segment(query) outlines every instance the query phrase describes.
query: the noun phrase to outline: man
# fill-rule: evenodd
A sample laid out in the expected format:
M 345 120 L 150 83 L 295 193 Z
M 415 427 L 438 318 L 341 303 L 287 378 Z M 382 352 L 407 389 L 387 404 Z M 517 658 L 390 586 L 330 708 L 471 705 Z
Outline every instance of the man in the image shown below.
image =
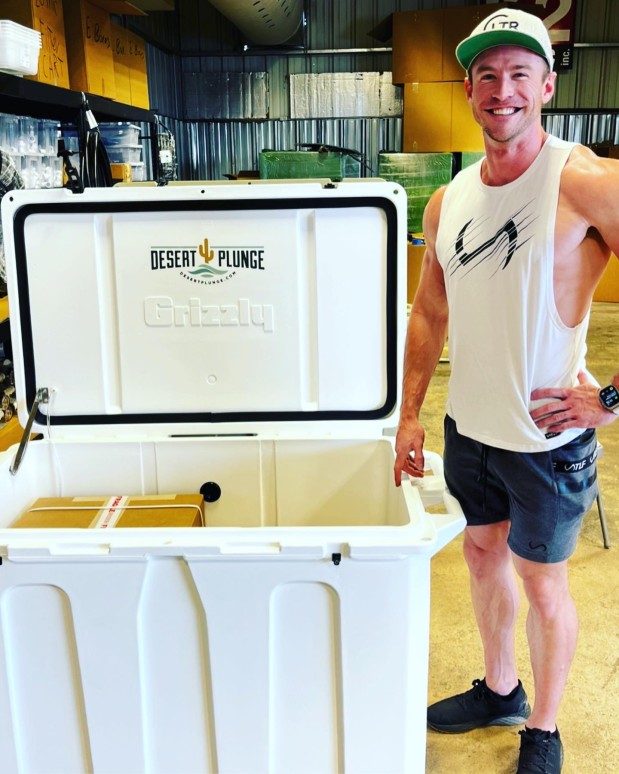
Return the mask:
M 553 96 L 555 80 L 551 42 L 541 20 L 522 11 L 502 10 L 482 22 L 457 48 L 457 57 L 467 72 L 464 84 L 473 113 L 483 132 L 486 156 L 432 196 L 424 216 L 426 251 L 419 288 L 412 308 L 406 344 L 402 411 L 396 441 L 395 483 L 399 486 L 402 473 L 422 477 L 424 432 L 418 415 L 448 329 L 451 369 L 445 425 L 445 474 L 448 488 L 459 500 L 467 518 L 463 551 L 470 571 L 473 605 L 484 648 L 485 679 L 473 681 L 473 689 L 430 706 L 428 724 L 441 732 L 458 732 L 489 725 L 524 725 L 517 772 L 560 772 L 564 753 L 555 721 L 576 645 L 577 615 L 568 588 L 567 559 L 574 550 L 581 521 L 597 494 L 595 428 L 615 421 L 619 407 L 619 372 L 602 391 L 585 369 L 585 340 L 592 295 L 612 252 L 619 252 L 619 162 L 597 158 L 590 150 L 548 136 L 541 126 L 541 109 Z M 522 579 L 529 606 L 527 629 L 536 700 L 532 711 L 515 667 L 514 630 L 519 596 L 512 565 Z

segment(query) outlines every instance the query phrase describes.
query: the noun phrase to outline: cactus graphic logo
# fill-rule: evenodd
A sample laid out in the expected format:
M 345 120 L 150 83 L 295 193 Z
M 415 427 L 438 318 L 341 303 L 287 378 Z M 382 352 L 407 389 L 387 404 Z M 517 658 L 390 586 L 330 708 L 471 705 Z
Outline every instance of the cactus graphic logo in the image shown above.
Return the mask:
M 209 247 L 209 240 L 205 238 L 202 244 L 198 247 L 199 254 L 202 258 L 204 262 L 195 269 L 189 272 L 191 275 L 209 276 L 226 274 L 227 273 L 225 269 L 218 269 L 210 264 L 215 257 L 215 251 Z
M 208 238 L 204 238 L 201 243 L 195 246 L 150 246 L 150 267 L 152 271 L 177 270 L 180 275 L 189 281 L 201 284 L 218 284 L 230 280 L 240 271 L 253 270 L 262 272 L 265 268 L 265 248 L 261 246 L 228 246 L 212 245 Z

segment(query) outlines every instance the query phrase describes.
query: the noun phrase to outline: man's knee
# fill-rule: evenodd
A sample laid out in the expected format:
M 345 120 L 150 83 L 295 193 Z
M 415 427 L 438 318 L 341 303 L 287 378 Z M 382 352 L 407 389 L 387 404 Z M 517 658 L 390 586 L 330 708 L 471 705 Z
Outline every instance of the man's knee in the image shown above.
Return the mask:
M 511 560 L 510 554 L 507 544 L 507 537 L 509 533 L 509 521 L 503 521 L 495 524 L 469 527 L 465 528 L 463 548 L 465 559 L 471 573 L 475 575 L 481 575 L 495 570 L 497 566 L 503 565 Z
M 531 608 L 538 612 L 542 617 L 550 620 L 560 615 L 565 606 L 567 600 L 571 600 L 568 581 L 567 562 L 548 564 L 537 563 L 514 556 L 514 565 L 523 582 L 523 587 Z

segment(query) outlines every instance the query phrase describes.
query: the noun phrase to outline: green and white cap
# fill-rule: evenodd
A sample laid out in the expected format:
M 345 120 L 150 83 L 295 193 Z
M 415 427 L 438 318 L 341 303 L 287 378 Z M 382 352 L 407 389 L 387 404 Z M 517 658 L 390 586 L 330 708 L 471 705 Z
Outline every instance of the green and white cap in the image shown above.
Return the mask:
M 504 9 L 485 18 L 472 32 L 469 37 L 460 42 L 456 49 L 456 57 L 464 69 L 468 70 L 476 57 L 487 49 L 498 46 L 509 45 L 520 46 L 532 51 L 545 59 L 552 71 L 554 60 L 554 56 L 549 34 L 541 19 L 536 16 L 519 10 L 509 9 Z

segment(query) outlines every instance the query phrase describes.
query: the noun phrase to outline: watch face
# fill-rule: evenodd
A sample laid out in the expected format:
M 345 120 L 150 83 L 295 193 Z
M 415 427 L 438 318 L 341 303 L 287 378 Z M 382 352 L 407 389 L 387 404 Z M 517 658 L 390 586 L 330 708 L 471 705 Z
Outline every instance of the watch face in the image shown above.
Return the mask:
M 599 395 L 600 400 L 603 406 L 610 410 L 612 410 L 619 406 L 619 391 L 612 385 L 608 385 L 600 390 Z

